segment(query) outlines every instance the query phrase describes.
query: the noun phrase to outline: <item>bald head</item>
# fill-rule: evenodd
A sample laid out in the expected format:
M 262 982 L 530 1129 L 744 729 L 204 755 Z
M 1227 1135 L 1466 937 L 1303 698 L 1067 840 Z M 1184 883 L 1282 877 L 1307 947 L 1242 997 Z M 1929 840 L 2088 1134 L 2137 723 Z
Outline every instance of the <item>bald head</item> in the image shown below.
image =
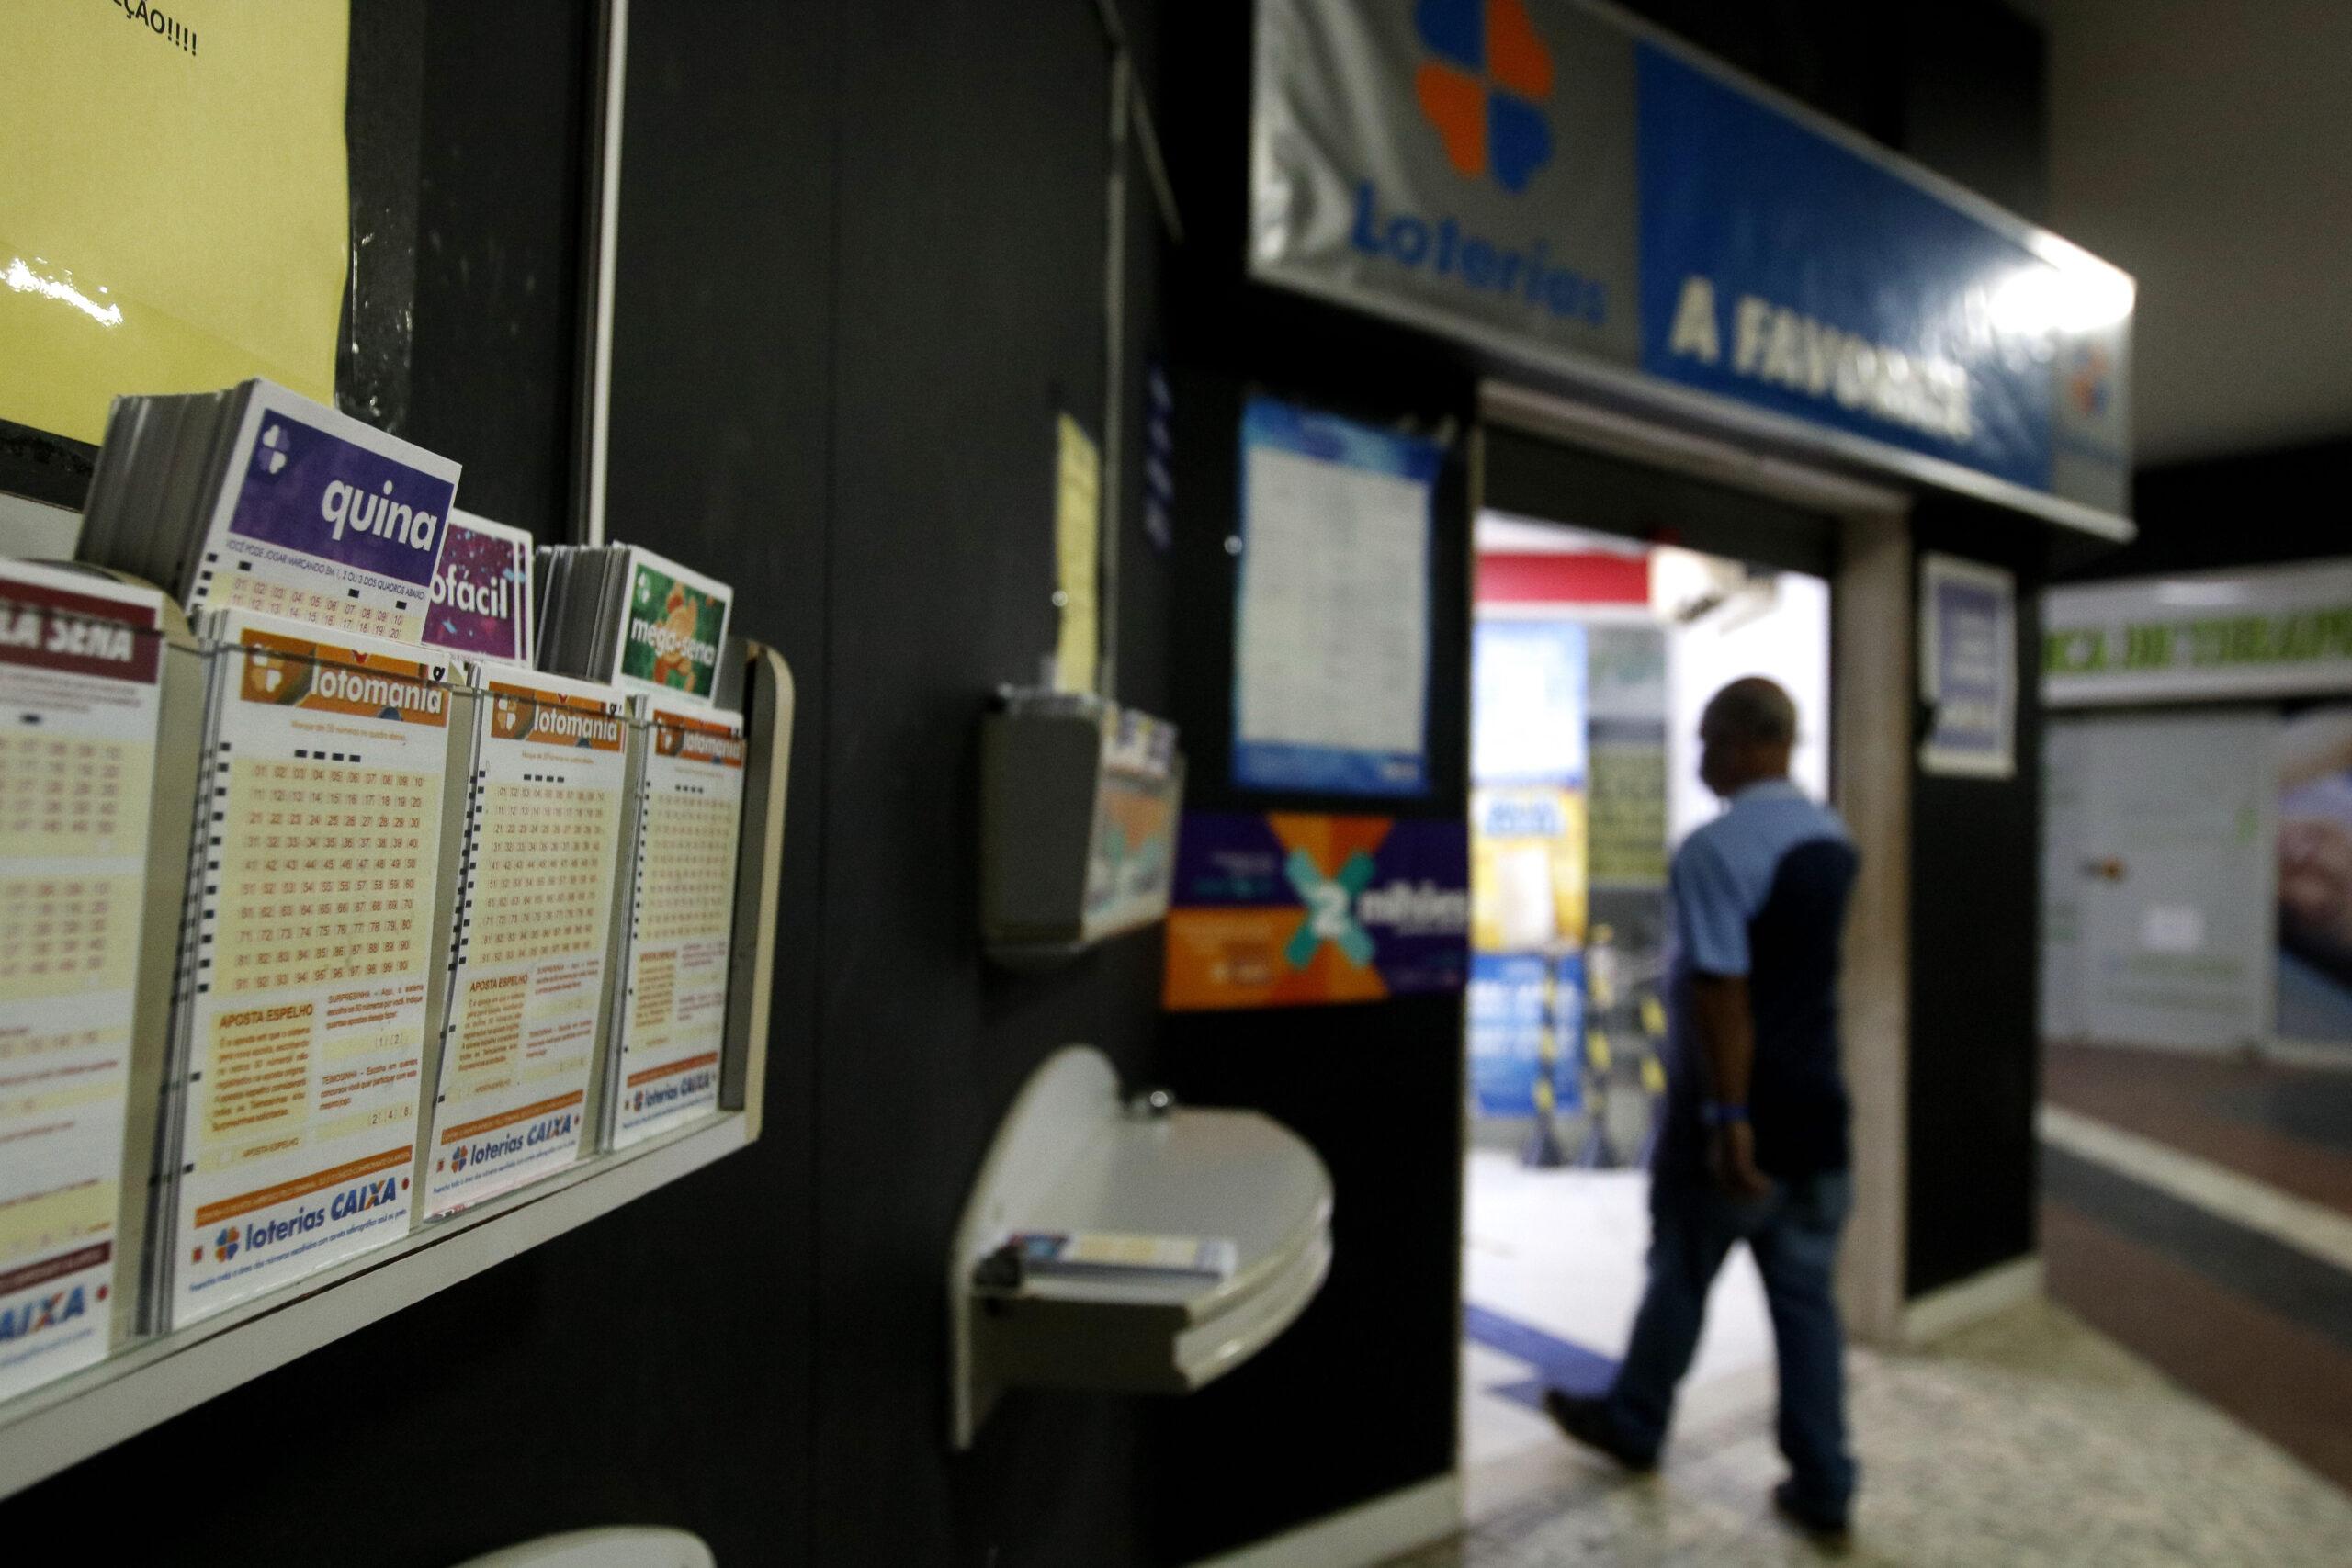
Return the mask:
M 1713 793 L 1727 798 L 1751 784 L 1786 777 L 1797 729 L 1796 705 L 1783 688 L 1764 677 L 1748 677 L 1731 682 L 1713 696 L 1701 716 L 1701 778 Z

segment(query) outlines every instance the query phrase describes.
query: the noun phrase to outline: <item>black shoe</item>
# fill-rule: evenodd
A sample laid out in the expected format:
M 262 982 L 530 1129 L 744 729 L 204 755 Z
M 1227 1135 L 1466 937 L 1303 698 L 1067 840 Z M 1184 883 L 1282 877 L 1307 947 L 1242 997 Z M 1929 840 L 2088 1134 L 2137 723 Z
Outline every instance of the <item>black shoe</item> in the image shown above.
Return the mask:
M 1797 1491 L 1794 1480 L 1785 1480 L 1774 1487 L 1772 1500 L 1776 1510 L 1797 1528 L 1821 1544 L 1841 1550 L 1851 1543 L 1850 1521 L 1847 1511 L 1827 1512 L 1804 1501 Z
M 1556 1389 L 1547 1389 L 1544 1397 L 1544 1408 L 1569 1438 L 1607 1455 L 1629 1470 L 1645 1472 L 1657 1469 L 1657 1454 L 1634 1449 L 1623 1440 L 1601 1399 L 1569 1395 Z

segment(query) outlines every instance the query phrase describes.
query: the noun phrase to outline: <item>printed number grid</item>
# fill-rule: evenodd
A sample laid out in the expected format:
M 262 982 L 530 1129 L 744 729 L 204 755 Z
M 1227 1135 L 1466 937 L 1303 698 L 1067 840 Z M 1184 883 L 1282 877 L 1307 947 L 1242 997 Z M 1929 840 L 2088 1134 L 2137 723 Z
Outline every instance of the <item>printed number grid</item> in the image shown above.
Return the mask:
M 38 875 L 0 877 L 0 1000 L 19 1002 L 125 987 L 131 984 L 135 961 L 139 879 L 134 876 Z
M 323 592 L 232 570 L 218 576 L 209 602 L 291 617 L 337 629 L 397 638 L 404 637 L 411 617 L 390 608 L 368 604 L 343 595 Z
M 230 994 L 392 977 L 422 968 L 429 912 L 424 895 L 431 882 L 434 782 L 427 774 L 366 765 L 243 760 L 234 762 L 220 874 L 214 988 Z
M 647 945 L 727 933 L 731 923 L 739 801 L 665 793 L 653 795 L 650 801 L 636 933 L 638 942 Z
M 539 959 L 605 944 L 606 900 L 615 869 L 614 846 L 617 835 L 618 796 L 615 790 L 582 788 L 546 783 L 501 783 L 486 789 L 477 845 L 467 954 L 469 964 L 489 966 Z
M 119 855 L 136 846 L 119 837 L 135 824 L 130 814 L 144 810 L 144 787 L 152 749 L 139 744 L 78 737 L 41 735 L 0 729 L 0 852 L 12 856 Z

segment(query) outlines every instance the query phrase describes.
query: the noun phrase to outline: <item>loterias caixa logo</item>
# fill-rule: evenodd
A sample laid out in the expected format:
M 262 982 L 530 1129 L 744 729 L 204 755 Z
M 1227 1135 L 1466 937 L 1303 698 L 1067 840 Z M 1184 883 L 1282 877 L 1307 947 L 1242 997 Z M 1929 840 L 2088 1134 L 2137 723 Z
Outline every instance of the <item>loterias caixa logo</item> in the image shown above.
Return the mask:
M 1550 96 L 1555 79 L 1552 53 L 1532 25 L 1522 0 L 1416 0 L 1414 24 L 1427 55 L 1415 74 L 1416 96 L 1424 117 L 1439 133 L 1452 165 L 1466 178 L 1492 177 L 1504 190 L 1520 194 L 1553 154 L 1551 127 L 1540 105 Z

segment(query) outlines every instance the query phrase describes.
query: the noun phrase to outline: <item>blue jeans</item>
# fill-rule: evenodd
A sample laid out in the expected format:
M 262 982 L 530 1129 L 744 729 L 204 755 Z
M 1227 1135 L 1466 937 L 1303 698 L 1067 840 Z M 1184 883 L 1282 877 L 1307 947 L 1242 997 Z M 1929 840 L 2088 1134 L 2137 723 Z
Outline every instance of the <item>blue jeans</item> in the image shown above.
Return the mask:
M 1838 1171 L 1777 1182 L 1771 1195 L 1751 1201 L 1734 1200 L 1698 1175 L 1662 1174 L 1654 1178 L 1651 1197 L 1653 1226 L 1646 1290 L 1623 1365 L 1606 1400 L 1611 1420 L 1628 1449 L 1653 1455 L 1664 1442 L 1678 1385 L 1689 1368 L 1701 1333 L 1708 1291 L 1735 1242 L 1745 1240 L 1756 1258 L 1765 1286 L 1776 1345 L 1780 1390 L 1778 1437 L 1803 1502 L 1824 1512 L 1843 1513 L 1849 1506 L 1858 1474 L 1846 1440 L 1841 1326 L 1834 1295 L 1834 1265 L 1839 1235 L 1851 1201 L 1851 1174 Z

